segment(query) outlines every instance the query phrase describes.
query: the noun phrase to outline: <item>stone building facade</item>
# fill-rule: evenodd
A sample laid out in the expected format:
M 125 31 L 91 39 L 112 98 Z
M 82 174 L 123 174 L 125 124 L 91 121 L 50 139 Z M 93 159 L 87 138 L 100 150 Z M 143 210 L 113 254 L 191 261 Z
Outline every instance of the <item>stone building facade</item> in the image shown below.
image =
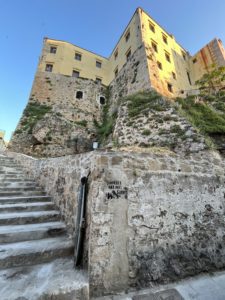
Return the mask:
M 195 83 L 205 72 L 209 71 L 212 64 L 219 66 L 225 66 L 225 52 L 221 40 L 216 38 L 214 39 L 193 56 L 178 43 L 173 35 L 169 33 L 163 28 L 141 8 L 137 8 L 135 12 L 109 57 L 107 58 L 101 56 L 64 41 L 60 41 L 47 38 L 44 39 L 44 44 L 38 68 L 38 72 L 50 72 L 65 75 L 91 79 L 109 86 L 113 80 L 118 76 L 119 72 L 123 72 L 125 64 L 142 45 L 145 51 L 145 56 L 141 60 L 147 60 L 147 65 L 145 72 L 149 79 L 149 86 L 155 89 L 163 95 L 169 97 L 175 97 L 191 91 L 196 88 Z M 141 88 L 136 87 L 136 92 Z
M 45 38 L 43 47 L 28 104 L 11 140 L 10 146 L 12 150 L 39 156 L 59 156 L 68 154 L 79 153 L 90 150 L 93 142 L 96 138 L 95 122 L 101 122 L 102 113 L 106 104 L 110 107 L 111 112 L 120 110 L 118 99 L 139 92 L 149 90 L 155 90 L 163 96 L 169 98 L 181 97 L 196 91 L 195 81 L 201 77 L 204 73 L 210 70 L 212 64 L 219 66 L 225 65 L 225 53 L 221 40 L 215 39 L 192 57 L 181 45 L 176 42 L 175 37 L 165 30 L 145 12 L 141 8 L 137 8 L 110 56 L 106 58 L 86 50 L 67 42 Z

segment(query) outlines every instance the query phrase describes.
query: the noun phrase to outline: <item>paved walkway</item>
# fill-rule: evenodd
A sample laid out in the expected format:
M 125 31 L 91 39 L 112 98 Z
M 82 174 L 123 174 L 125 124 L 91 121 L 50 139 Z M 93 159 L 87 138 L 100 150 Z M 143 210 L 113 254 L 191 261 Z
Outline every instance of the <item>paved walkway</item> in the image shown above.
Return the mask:
M 110 296 L 98 298 L 98 300 L 225 300 L 225 271 L 221 272 L 218 272 L 211 275 L 203 275 L 181 281 L 178 283 L 168 285 L 160 286 L 156 288 L 146 290 L 142 290 L 138 292 L 125 295 Z

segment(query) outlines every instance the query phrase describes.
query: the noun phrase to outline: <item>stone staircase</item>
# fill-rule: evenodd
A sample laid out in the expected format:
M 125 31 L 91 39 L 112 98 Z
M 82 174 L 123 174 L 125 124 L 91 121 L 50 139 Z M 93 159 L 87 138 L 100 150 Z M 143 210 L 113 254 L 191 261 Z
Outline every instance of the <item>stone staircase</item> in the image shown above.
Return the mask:
M 60 214 L 49 197 L 45 193 L 34 181 L 27 178 L 22 167 L 18 165 L 12 158 L 0 154 L 0 282 L 1 300 L 28 299 L 87 299 L 88 290 L 87 279 L 85 272 L 74 270 L 72 257 L 73 251 L 73 241 L 67 233 L 65 224 L 60 219 Z M 45 274 L 42 271 L 51 268 L 59 271 Z M 18 274 L 19 271 L 20 277 L 13 275 L 13 281 L 10 274 Z M 44 290 L 43 288 L 43 282 L 48 282 Z M 41 279 L 40 281 L 40 271 L 42 274 Z M 61 274 L 58 279 L 57 274 Z M 58 283 L 54 287 L 54 282 Z

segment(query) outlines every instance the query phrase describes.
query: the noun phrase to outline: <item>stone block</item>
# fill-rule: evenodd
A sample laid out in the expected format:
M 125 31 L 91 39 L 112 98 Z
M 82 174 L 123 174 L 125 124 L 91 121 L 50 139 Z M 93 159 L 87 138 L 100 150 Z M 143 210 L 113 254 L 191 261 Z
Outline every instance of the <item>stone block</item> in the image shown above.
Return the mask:
M 112 165 L 118 165 L 122 163 L 122 158 L 118 156 L 114 156 L 116 157 L 112 157 Z

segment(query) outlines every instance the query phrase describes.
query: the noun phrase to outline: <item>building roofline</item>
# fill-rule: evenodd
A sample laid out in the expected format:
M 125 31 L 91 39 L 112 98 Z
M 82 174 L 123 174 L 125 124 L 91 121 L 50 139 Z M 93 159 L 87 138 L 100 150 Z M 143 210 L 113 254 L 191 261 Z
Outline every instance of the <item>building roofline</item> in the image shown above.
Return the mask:
M 160 27 L 171 37 L 171 34 L 173 37 L 173 34 L 168 32 L 165 28 L 158 23 L 154 18 L 149 15 L 150 14 L 146 12 L 143 8 L 139 7 L 137 8 L 140 9 L 149 17 Z M 181 44 L 176 41 L 176 40 L 175 38 L 176 43 L 187 53 L 189 53 Z
M 81 47 L 76 45 L 77 44 L 75 44 L 62 40 L 53 39 L 48 37 L 44 37 L 44 40 L 47 39 L 58 41 L 70 44 L 73 46 L 77 47 L 81 49 L 89 52 L 95 55 L 97 55 L 105 59 L 109 60 L 113 53 L 117 47 L 120 41 L 125 33 L 131 22 L 136 13 L 139 9 L 143 9 L 139 7 L 137 7 L 137 8 L 134 12 L 131 18 L 130 19 L 129 23 L 127 25 L 120 36 L 116 44 L 110 54 L 108 58 L 103 56 L 104 55 L 100 55 L 94 52 Z
M 197 55 L 200 51 L 206 47 L 211 43 L 216 40 L 218 42 L 220 39 L 216 37 L 214 38 L 210 41 L 207 43 L 202 47 L 193 55 L 191 56 L 193 57 Z
M 109 58 L 112 56 L 118 45 L 120 41 L 124 35 L 128 28 L 130 24 L 136 13 L 139 9 L 142 9 L 139 7 L 137 7 L 134 12 L 127 25 L 120 36 L 116 44 L 111 52 L 109 56 Z
M 140 10 L 143 12 L 159 26 L 166 34 L 172 38 L 173 34 L 170 33 L 162 26 L 148 13 L 141 7 L 137 7 L 134 12 L 127 25 L 120 36 L 116 44 L 108 57 L 106 57 L 97 53 L 87 49 L 79 46 L 75 44 L 62 40 L 55 39 L 47 37 L 44 37 L 44 40 L 48 39 L 49 40 L 57 41 L 69 44 L 78 48 L 82 50 L 86 51 L 103 58 L 103 59 L 108 60 L 110 59 L 117 47 L 120 41 L 124 35 L 128 28 L 137 11 Z M 195 53 L 194 55 L 190 55 L 189 51 L 187 51 L 176 39 L 174 35 L 174 39 L 177 44 L 188 54 L 191 56 L 195 56 L 200 50 Z M 213 38 L 212 41 L 216 39 L 217 40 L 219 39 L 217 38 Z M 203 47 L 201 49 L 203 48 L 210 43 L 210 42 Z
M 54 41 L 57 41 L 69 44 L 78 48 L 82 50 L 84 50 L 93 54 L 101 57 L 107 60 L 109 60 L 108 58 L 103 56 L 103 55 L 98 54 L 94 52 L 84 48 L 72 43 L 62 40 L 52 38 L 46 37 L 44 37 L 43 40 L 45 41 L 46 39 Z

